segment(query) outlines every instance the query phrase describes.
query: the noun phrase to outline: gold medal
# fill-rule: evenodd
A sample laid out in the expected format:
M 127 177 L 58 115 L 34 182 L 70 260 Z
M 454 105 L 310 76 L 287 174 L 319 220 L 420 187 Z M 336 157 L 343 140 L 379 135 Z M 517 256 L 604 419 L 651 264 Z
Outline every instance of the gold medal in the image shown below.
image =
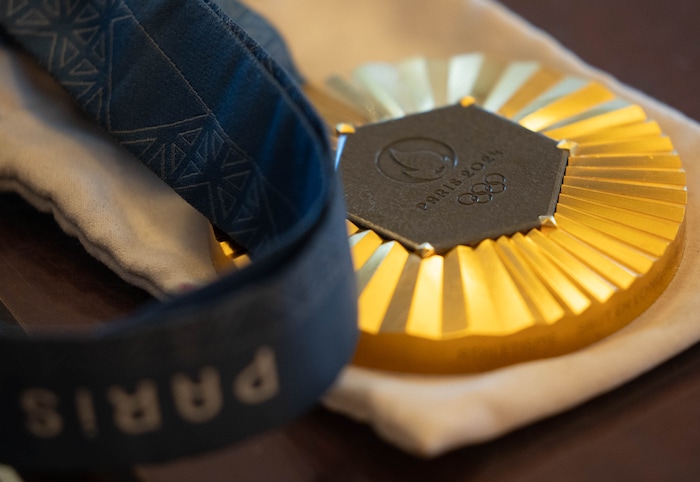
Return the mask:
M 597 83 L 556 73 L 533 62 L 500 63 L 480 54 L 466 54 L 442 62 L 419 58 L 395 64 L 369 64 L 356 69 L 351 80 L 331 79 L 330 88 L 361 115 L 339 113 L 332 102 L 317 103 L 328 120 L 336 121 L 345 114 L 353 124 L 339 127 L 339 169 L 344 178 L 349 214 L 349 239 L 358 280 L 361 337 L 354 362 L 367 367 L 417 373 L 468 373 L 570 352 L 612 334 L 643 312 L 663 291 L 674 274 L 682 251 L 686 190 L 685 173 L 670 141 L 637 105 L 631 105 Z
M 349 80 L 336 77 L 327 82 L 332 95 L 307 85 L 306 93 L 329 123 L 338 125 L 338 166 L 347 193 L 349 241 L 357 275 L 360 339 L 353 363 L 371 368 L 414 373 L 470 373 L 567 353 L 593 343 L 623 327 L 648 308 L 669 284 L 681 259 L 687 194 L 685 172 L 671 142 L 641 108 L 619 98 L 601 84 L 552 71 L 535 62 L 500 62 L 477 52 L 442 60 L 416 58 L 397 63 L 372 63 L 357 68 Z M 237 266 L 248 262 L 242 250 L 227 253 Z

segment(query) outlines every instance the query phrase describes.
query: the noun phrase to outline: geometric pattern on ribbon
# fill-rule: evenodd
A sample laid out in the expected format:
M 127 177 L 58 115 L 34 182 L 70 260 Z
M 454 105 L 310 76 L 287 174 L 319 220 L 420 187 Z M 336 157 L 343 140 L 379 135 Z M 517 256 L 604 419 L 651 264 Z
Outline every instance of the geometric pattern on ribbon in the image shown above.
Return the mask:
M 176 192 L 242 245 L 254 249 L 276 236 L 278 232 L 269 197 L 277 195 L 251 158 L 231 140 L 213 112 L 202 100 L 176 66 L 149 34 L 124 0 L 0 0 L 0 20 L 6 32 L 33 54 L 89 115 L 100 123 L 107 132 L 171 186 Z M 278 197 L 274 203 L 275 209 L 288 202 Z M 289 205 L 285 217 L 295 217 L 294 209 Z M 151 8 L 148 2 L 141 2 L 140 10 Z M 171 9 L 174 13 L 179 6 L 173 4 Z

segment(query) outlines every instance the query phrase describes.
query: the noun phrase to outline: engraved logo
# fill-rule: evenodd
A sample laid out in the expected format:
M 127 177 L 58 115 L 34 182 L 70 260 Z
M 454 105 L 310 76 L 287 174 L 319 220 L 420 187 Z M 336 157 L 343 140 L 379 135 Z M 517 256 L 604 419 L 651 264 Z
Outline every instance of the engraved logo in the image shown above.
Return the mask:
M 479 204 L 485 204 L 492 201 L 495 194 L 499 194 L 506 191 L 506 177 L 498 173 L 492 173 L 485 176 L 483 181 L 472 185 L 469 191 L 462 194 L 457 198 L 457 202 L 463 205 L 468 206 Z
M 393 180 L 405 183 L 414 184 L 431 182 L 441 179 L 457 165 L 457 159 L 454 149 L 442 142 L 433 139 L 423 138 L 409 138 L 393 142 L 378 152 L 375 161 L 378 170 L 387 177 Z

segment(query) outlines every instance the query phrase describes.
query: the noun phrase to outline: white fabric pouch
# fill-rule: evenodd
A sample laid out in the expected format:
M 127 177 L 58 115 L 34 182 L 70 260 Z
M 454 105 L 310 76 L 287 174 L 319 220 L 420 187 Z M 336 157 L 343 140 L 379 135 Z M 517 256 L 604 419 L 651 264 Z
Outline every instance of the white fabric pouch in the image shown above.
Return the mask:
M 621 97 L 642 106 L 672 139 L 685 164 L 690 194 L 687 214 L 685 255 L 672 285 L 653 306 L 625 329 L 589 347 L 564 356 L 515 365 L 481 374 L 460 376 L 412 376 L 348 367 L 324 400 L 326 407 L 371 425 L 383 438 L 410 452 L 429 458 L 462 445 L 489 440 L 520 426 L 567 409 L 622 384 L 685 349 L 700 338 L 700 325 L 693 315 L 700 307 L 697 252 L 700 248 L 698 200 L 695 194 L 700 188 L 700 126 L 686 117 L 586 65 L 548 36 L 490 0 L 446 0 L 429 4 L 418 0 L 294 1 L 288 0 L 250 0 L 249 4 L 269 18 L 283 32 L 301 69 L 309 81 L 320 84 L 331 74 L 347 72 L 361 63 L 378 60 L 396 60 L 415 55 L 446 57 L 457 53 L 481 51 L 516 60 L 536 60 L 561 71 L 598 80 Z M 18 191 L 38 208 L 51 211 L 65 231 L 79 238 L 88 251 L 128 281 L 162 297 L 205 283 L 217 275 L 216 257 L 210 248 L 211 233 L 207 222 L 144 167 L 119 148 L 97 128 L 84 122 L 63 94 L 44 73 L 15 51 L 4 46 L 0 52 L 0 189 Z

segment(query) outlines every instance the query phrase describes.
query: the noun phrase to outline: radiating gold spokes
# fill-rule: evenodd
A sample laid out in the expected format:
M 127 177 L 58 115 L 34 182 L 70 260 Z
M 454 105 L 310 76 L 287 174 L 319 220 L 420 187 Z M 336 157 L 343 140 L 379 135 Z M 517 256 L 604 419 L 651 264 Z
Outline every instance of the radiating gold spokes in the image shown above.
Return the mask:
M 428 110 L 470 95 L 484 108 L 556 140 L 568 140 L 573 146 L 553 221 L 529 232 L 485 240 L 474 247 L 458 246 L 444 255 L 422 257 L 399 244 L 347 222 L 358 281 L 361 339 L 355 362 L 372 367 L 415 372 L 470 372 L 567 352 L 590 343 L 625 325 L 650 305 L 670 281 L 682 248 L 682 227 L 687 197 L 685 173 L 669 139 L 663 135 L 657 123 L 648 120 L 642 109 L 617 98 L 602 85 L 551 71 L 533 62 L 500 63 L 482 54 L 467 54 L 444 61 L 413 59 L 399 64 L 369 64 L 356 70 L 352 83 L 336 77 L 330 85 L 371 122 Z

